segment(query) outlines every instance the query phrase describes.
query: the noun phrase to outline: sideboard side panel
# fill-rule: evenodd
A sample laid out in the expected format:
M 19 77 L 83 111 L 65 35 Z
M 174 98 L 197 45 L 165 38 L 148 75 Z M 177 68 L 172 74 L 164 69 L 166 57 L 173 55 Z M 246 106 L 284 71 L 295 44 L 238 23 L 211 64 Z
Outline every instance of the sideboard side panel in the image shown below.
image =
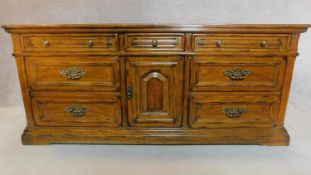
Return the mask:
M 289 94 L 291 86 L 291 83 L 293 75 L 294 67 L 296 56 L 288 56 L 287 59 L 286 72 L 284 80 L 284 84 L 282 92 L 281 101 L 280 112 L 278 117 L 279 121 L 279 126 L 283 127 L 284 126 L 284 122 L 286 111 L 287 104 L 288 102 Z M 300 35 L 301 34 L 296 33 L 294 34 L 292 34 L 291 39 L 290 52 L 292 53 L 296 53 L 298 56 L 298 43 Z
M 27 122 L 27 127 L 31 127 L 35 126 L 32 110 L 31 104 L 30 91 L 28 84 L 26 73 L 25 58 L 24 56 L 15 56 L 16 63 L 19 77 L 20 84 L 23 100 L 24 105 L 26 114 Z M 18 34 L 12 34 L 12 37 L 14 52 L 19 52 L 21 51 L 22 43 L 20 39 L 20 35 Z

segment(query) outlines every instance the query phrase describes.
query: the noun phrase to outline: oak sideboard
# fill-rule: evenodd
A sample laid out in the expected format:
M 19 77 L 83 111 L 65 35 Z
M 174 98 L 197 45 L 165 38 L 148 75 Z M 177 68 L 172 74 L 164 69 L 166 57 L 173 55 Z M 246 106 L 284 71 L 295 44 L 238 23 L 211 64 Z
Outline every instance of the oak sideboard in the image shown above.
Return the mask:
M 289 145 L 289 136 L 284 126 L 284 120 L 295 59 L 298 54 L 297 49 L 300 33 L 305 32 L 310 25 L 304 24 L 291 24 L 189 25 L 154 25 L 132 24 L 69 24 L 67 25 L 8 25 L 3 27 L 7 32 L 11 33 L 20 82 L 27 119 L 27 125 L 22 136 L 22 144 L 80 143 L 97 144 L 248 144 L 271 145 Z

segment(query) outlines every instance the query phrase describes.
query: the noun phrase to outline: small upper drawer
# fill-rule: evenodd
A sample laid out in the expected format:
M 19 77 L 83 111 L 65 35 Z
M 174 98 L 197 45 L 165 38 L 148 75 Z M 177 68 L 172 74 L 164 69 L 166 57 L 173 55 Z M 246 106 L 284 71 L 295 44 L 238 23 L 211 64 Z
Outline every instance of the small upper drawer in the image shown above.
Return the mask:
M 118 39 L 117 34 L 24 34 L 23 37 L 23 47 L 25 51 L 118 51 Z
M 193 34 L 193 40 L 192 46 L 194 51 L 284 51 L 288 49 L 288 44 L 289 36 L 286 34 L 229 34 Z
M 165 33 L 159 33 L 155 34 L 126 34 L 126 38 L 125 45 L 127 51 L 183 51 L 184 49 L 184 34 L 180 34 L 170 33 L 169 34 Z

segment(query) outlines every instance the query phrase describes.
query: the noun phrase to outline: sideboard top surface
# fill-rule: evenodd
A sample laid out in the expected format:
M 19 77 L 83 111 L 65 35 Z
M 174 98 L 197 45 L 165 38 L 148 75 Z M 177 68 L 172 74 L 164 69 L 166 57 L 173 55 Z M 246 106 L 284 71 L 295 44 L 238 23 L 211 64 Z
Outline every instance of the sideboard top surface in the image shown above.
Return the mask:
M 246 33 L 250 32 L 251 33 L 255 32 L 268 33 L 297 33 L 306 32 L 307 28 L 311 26 L 310 24 L 223 24 L 193 25 L 171 24 L 58 24 L 36 25 L 25 24 L 21 25 L 3 25 L 2 28 L 11 33 L 22 33 L 26 31 L 29 32 L 39 32 L 40 34 L 40 30 L 45 29 L 41 33 L 47 30 L 53 32 L 54 29 L 75 30 L 87 30 L 89 29 L 95 31 L 100 30 L 105 31 L 105 29 L 109 30 L 113 30 L 117 32 L 141 32 L 145 31 L 162 32 L 164 31 L 171 32 L 177 31 L 182 32 L 225 32 Z

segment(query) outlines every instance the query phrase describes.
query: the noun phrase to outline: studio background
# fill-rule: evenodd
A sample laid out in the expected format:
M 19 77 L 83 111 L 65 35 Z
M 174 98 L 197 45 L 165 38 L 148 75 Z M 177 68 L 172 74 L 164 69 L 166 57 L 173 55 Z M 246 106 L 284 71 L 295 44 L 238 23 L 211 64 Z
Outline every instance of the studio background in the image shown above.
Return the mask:
M 9 34 L 2 29 L 0 35 L 0 174 L 13 174 L 19 171 L 29 174 L 33 173 L 38 174 L 43 171 L 47 174 L 59 173 L 66 174 L 92 174 L 110 172 L 109 174 L 147 174 L 188 174 L 192 172 L 196 174 L 229 174 L 233 175 L 242 173 L 249 174 L 311 174 L 311 168 L 307 162 L 311 163 L 311 133 L 309 128 L 311 121 L 311 30 L 301 35 L 299 49 L 300 54 L 297 58 L 286 117 L 286 126 L 292 138 L 291 147 L 281 147 L 231 146 L 99 146 L 77 145 L 65 146 L 61 145 L 40 147 L 41 146 L 22 146 L 20 142 L 20 135 L 26 123 L 15 61 L 12 55 L 12 45 Z M 180 0 L 27 0 L 0 0 L 0 25 L 9 24 L 58 24 L 101 23 L 196 24 L 244 24 L 259 24 L 263 23 L 278 24 L 311 24 L 311 0 Z

